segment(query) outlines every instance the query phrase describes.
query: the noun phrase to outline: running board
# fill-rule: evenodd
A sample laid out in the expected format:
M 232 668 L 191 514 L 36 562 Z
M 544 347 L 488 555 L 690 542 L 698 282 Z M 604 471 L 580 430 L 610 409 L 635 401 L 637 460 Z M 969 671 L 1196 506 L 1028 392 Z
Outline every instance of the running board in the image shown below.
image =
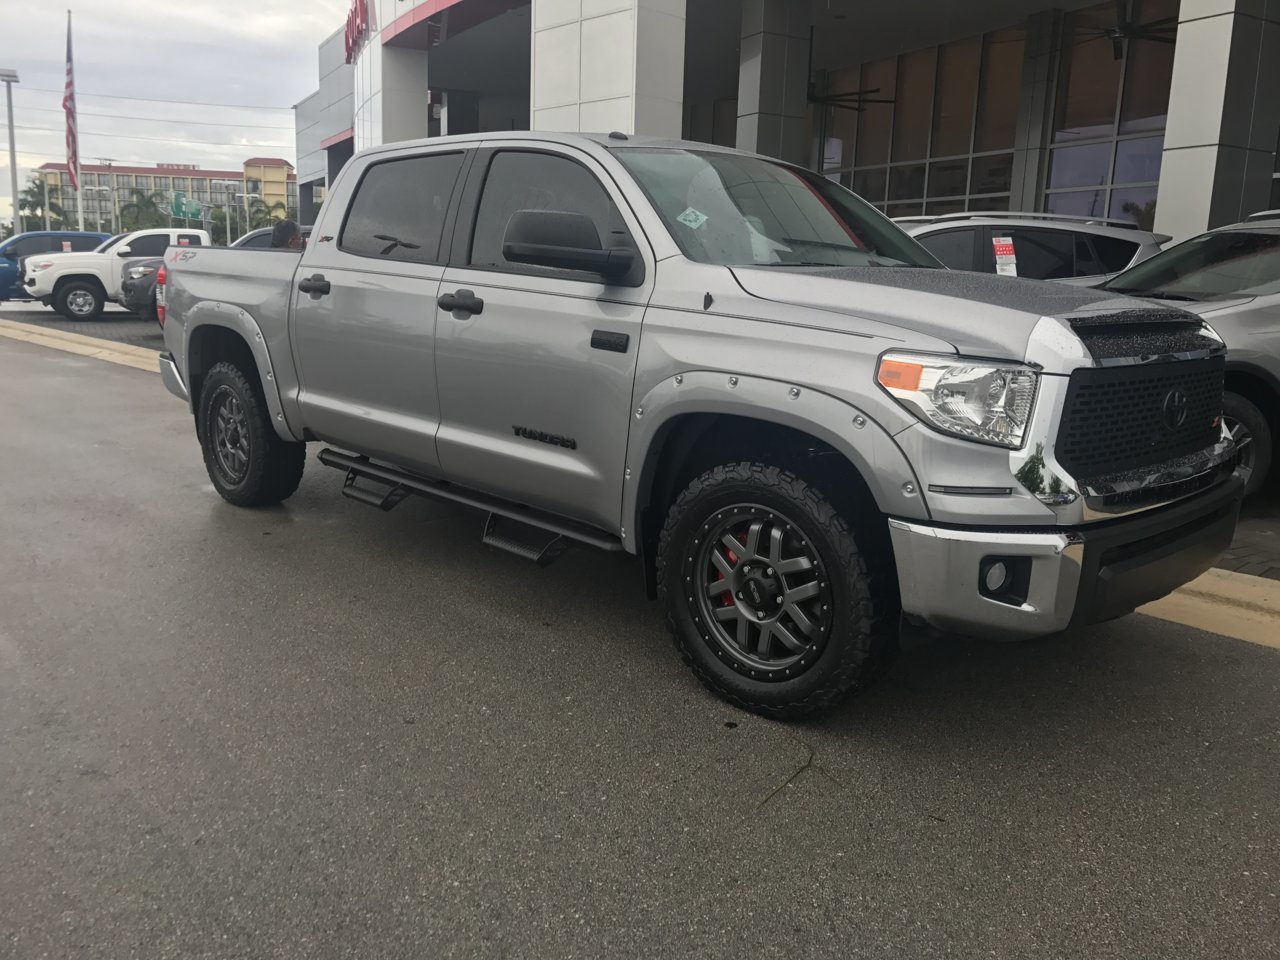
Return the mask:
M 485 542 L 544 565 L 557 557 L 569 545 L 566 540 L 611 552 L 622 552 L 622 540 L 587 524 L 439 480 L 431 480 L 385 465 L 372 462 L 367 457 L 350 455 L 326 448 L 319 453 L 319 461 L 327 466 L 348 471 L 342 491 L 347 497 L 389 511 L 409 494 L 413 494 L 469 506 L 490 513 L 483 536 Z M 356 486 L 359 479 L 387 489 L 379 490 Z

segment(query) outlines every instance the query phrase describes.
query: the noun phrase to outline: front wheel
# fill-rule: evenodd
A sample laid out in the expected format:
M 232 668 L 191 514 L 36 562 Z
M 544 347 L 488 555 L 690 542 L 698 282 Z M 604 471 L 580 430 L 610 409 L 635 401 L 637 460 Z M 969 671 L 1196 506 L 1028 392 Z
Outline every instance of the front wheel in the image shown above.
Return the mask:
M 821 490 L 789 471 L 762 463 L 735 463 L 714 468 L 690 483 L 673 504 L 661 535 L 658 560 L 659 592 L 678 651 L 705 685 L 736 706 L 781 720 L 819 712 L 875 678 L 895 637 L 890 615 L 892 589 L 873 590 L 868 562 L 848 521 Z
M 252 507 L 276 504 L 290 496 L 300 483 L 305 463 L 305 443 L 282 441 L 272 426 L 264 398 L 246 376 L 232 363 L 222 362 L 213 366 L 206 375 L 201 389 L 197 427 L 207 472 L 219 494 L 227 501 L 238 506 Z
M 56 311 L 69 320 L 93 320 L 102 314 L 106 302 L 104 293 L 96 284 L 82 281 L 73 281 L 63 285 L 54 295 L 54 306 Z
M 1249 496 L 1259 491 L 1266 482 L 1273 458 L 1273 436 L 1266 417 L 1251 401 L 1238 394 L 1226 392 L 1223 399 L 1223 418 L 1225 426 L 1240 449 L 1239 467 L 1249 470 L 1244 496 Z

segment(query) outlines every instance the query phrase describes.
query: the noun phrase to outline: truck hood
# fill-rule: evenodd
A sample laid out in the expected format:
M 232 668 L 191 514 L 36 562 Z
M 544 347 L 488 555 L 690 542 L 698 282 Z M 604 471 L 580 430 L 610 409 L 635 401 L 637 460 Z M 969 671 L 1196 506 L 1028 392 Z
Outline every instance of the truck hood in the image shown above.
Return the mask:
M 69 268 L 74 269 L 93 267 L 100 267 L 103 262 L 111 259 L 112 253 L 101 254 L 85 251 L 38 254 L 33 254 L 24 258 L 24 263 L 28 264 L 37 261 L 43 262 L 48 261 L 55 265 L 51 269 L 63 271 Z
M 1118 321 L 1169 320 L 1172 315 L 1190 319 L 1183 311 L 1171 310 L 1169 305 L 1137 300 L 1096 289 L 1001 276 L 939 269 L 867 266 L 842 268 L 732 267 L 736 279 L 747 293 L 758 298 L 824 312 L 833 323 L 822 324 L 856 331 L 858 320 L 879 321 L 948 342 L 961 354 L 1015 360 L 1024 360 L 1031 332 L 1041 317 L 1056 317 L 1069 323 L 1087 318 L 1091 326 L 1107 322 L 1112 315 Z

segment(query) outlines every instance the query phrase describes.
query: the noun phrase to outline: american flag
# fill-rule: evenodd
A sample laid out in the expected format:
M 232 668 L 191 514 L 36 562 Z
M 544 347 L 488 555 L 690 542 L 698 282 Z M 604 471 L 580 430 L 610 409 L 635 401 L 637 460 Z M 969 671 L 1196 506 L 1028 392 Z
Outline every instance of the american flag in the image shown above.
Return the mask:
M 65 88 L 62 104 L 66 118 L 66 144 L 68 169 L 72 189 L 78 192 L 78 181 L 80 169 L 76 110 L 72 51 L 71 14 L 68 10 Z

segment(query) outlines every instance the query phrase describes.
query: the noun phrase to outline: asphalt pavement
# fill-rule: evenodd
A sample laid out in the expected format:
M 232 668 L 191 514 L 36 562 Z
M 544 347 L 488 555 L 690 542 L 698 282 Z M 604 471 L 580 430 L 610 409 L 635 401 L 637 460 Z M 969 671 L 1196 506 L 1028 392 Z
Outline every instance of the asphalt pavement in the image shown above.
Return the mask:
M 341 475 L 311 459 L 301 489 L 284 507 L 247 512 L 222 503 L 206 480 L 189 415 L 151 373 L 0 339 L 0 927 L 0 956 L 16 958 L 738 957 L 1259 958 L 1280 956 L 1280 653 L 1137 615 L 1069 637 L 1009 646 L 953 637 L 913 638 L 887 678 L 863 697 L 819 721 L 784 726 L 735 711 L 698 687 L 672 650 L 634 562 L 579 550 L 544 570 L 481 546 L 479 514 L 415 500 L 386 515 L 340 497 Z

